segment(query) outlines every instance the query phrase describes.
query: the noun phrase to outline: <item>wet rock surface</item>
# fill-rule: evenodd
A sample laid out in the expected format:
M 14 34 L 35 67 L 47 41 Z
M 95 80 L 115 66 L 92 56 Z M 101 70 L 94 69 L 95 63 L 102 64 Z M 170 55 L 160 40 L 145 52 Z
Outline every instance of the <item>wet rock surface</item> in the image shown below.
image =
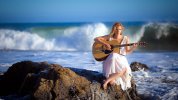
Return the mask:
M 142 70 L 146 71 L 149 70 L 149 67 L 145 64 L 138 62 L 132 62 L 130 65 L 132 71 L 137 71 Z
M 137 100 L 141 99 L 139 98 L 136 90 L 136 86 L 134 81 L 132 78 L 132 88 L 128 89 L 126 93 L 126 91 L 122 91 L 120 86 L 118 85 L 110 85 L 107 90 L 103 90 L 102 87 L 102 81 L 105 79 L 101 73 L 95 71 L 91 71 L 83 69 L 69 68 L 65 68 L 57 64 L 50 64 L 46 62 L 39 62 L 24 61 L 13 64 L 0 78 L 0 98 L 3 99 L 13 99 L 30 100 L 34 99 L 41 100 L 119 100 L 130 100 L 129 97 L 133 100 Z

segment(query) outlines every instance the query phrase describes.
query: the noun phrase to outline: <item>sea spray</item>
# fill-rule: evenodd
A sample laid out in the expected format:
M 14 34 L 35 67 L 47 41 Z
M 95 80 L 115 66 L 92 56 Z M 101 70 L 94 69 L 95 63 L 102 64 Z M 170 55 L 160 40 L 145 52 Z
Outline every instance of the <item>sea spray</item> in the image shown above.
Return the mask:
M 0 29 L 0 40 L 1 44 L 0 45 L 0 49 L 6 50 L 6 49 L 25 50 L 48 50 L 67 51 L 86 51 L 91 50 L 91 47 L 94 41 L 93 40 L 94 38 L 98 36 L 105 35 L 108 33 L 108 29 L 104 24 L 100 23 L 95 23 L 97 24 L 88 24 L 81 26 L 77 27 L 69 27 L 62 30 L 64 31 L 55 31 L 58 32 L 64 32 L 62 33 L 57 33 L 60 35 L 55 35 L 55 36 L 51 38 L 40 36 L 38 33 L 25 31 L 21 31 L 9 29 Z
M 70 23 L 68 24 L 55 24 L 46 24 L 34 25 L 34 26 L 30 24 L 31 26 L 21 24 L 16 27 L 15 24 L 12 29 L 11 23 L 9 26 L 4 27 L 3 28 L 1 24 L 0 31 L 0 43 L 1 41 L 0 48 L 2 50 L 10 49 L 21 50 L 43 50 L 64 51 L 91 51 L 91 48 L 94 41 L 93 39 L 98 36 L 101 36 L 109 34 L 111 29 L 112 25 L 111 23 L 86 23 L 74 24 Z M 125 30 L 123 31 L 124 35 L 128 36 L 130 40 L 130 42 L 136 42 L 143 41 L 149 44 L 145 47 L 140 47 L 136 50 L 178 50 L 177 44 L 178 40 L 178 33 L 177 35 L 178 29 L 178 25 L 175 23 L 164 22 L 164 23 L 160 22 L 156 22 L 142 23 L 138 25 L 136 24 L 139 24 L 135 22 L 131 23 L 131 21 L 129 25 L 129 23 L 123 24 L 125 26 Z M 25 27 L 22 26 L 29 26 L 27 27 L 23 28 Z M 166 45 L 161 45 L 161 44 L 165 44 Z

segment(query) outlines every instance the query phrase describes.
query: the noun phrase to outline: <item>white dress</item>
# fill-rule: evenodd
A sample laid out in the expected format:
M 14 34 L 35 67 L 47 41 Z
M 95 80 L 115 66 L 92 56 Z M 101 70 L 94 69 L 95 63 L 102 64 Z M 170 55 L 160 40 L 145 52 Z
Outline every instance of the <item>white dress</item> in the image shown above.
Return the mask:
M 122 71 L 125 67 L 126 69 L 126 70 L 125 74 L 121 77 L 116 78 L 115 82 L 117 85 L 121 85 L 122 90 L 126 90 L 126 89 L 131 87 L 131 78 L 132 76 L 130 67 L 127 60 L 125 56 L 126 54 L 126 52 L 125 47 L 121 47 L 120 50 L 120 54 L 116 53 L 112 53 L 106 58 L 107 59 L 103 61 L 103 73 L 106 78 L 108 78 L 110 74 L 111 74 Z M 125 35 L 121 43 L 122 44 L 126 44 L 126 37 Z

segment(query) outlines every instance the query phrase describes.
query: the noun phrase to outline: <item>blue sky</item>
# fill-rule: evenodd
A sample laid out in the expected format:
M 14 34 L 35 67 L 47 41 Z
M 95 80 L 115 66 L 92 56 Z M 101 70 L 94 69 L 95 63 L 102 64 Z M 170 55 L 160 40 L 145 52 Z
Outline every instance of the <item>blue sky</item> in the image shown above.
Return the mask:
M 178 20 L 178 10 L 177 3 L 178 5 L 178 0 L 0 0 L 0 22 L 103 22 L 124 21 L 163 21 L 161 20 L 168 21 L 173 21 Z

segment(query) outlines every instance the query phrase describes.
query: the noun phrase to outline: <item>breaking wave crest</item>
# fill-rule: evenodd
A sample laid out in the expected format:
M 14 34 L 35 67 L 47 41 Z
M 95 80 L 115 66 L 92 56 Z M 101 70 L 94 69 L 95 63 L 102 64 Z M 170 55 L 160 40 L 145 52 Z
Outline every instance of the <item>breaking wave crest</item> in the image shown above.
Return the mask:
M 85 51 L 90 50 L 93 42 L 93 39 L 98 36 L 107 34 L 108 33 L 108 29 L 104 24 L 100 23 L 95 23 L 97 24 L 91 24 L 85 25 L 78 27 L 71 27 L 67 28 L 62 31 L 64 33 L 57 33 L 60 34 L 50 39 L 41 36 L 37 33 L 30 32 L 26 31 L 20 31 L 9 29 L 0 29 L 0 49 L 4 49 L 26 50 L 48 50 L 67 51 Z
M 103 23 L 94 23 L 92 24 L 84 24 L 80 26 L 74 26 L 62 28 L 54 27 L 56 28 L 45 27 L 43 28 L 33 27 L 26 30 L 21 30 L 21 31 L 13 29 L 0 29 L 0 50 L 5 49 L 26 50 L 47 50 L 68 51 L 90 51 L 92 45 L 94 41 L 93 40 L 95 37 L 105 35 L 109 33 L 111 27 Z M 145 23 L 145 24 L 138 26 L 130 26 L 125 29 L 124 34 L 125 35 L 129 36 L 131 42 L 135 42 L 144 41 L 148 43 L 149 45 L 144 48 L 140 48 L 140 49 L 153 50 L 178 50 L 178 47 L 176 46 L 178 42 L 178 25 L 171 23 Z M 164 44 L 166 45 L 161 45 Z

